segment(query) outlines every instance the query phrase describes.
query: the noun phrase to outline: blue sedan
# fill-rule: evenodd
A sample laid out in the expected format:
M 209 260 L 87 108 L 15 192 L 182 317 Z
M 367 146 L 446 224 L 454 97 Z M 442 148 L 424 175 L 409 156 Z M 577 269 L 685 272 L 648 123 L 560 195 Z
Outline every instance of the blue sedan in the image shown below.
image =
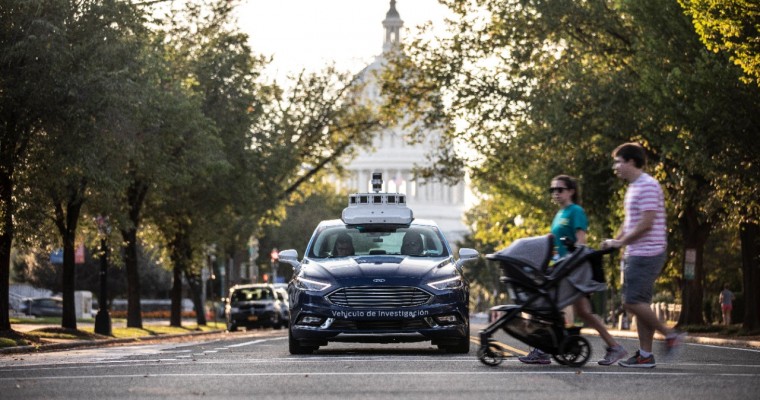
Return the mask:
M 291 354 L 309 354 L 332 341 L 387 343 L 421 341 L 430 341 L 441 349 L 452 353 L 467 353 L 469 349 L 469 285 L 462 272 L 463 263 L 478 258 L 478 252 L 472 249 L 461 249 L 457 260 L 452 254 L 450 246 L 434 222 L 414 219 L 404 203 L 403 194 L 376 194 L 353 195 L 340 220 L 323 221 L 316 229 L 300 262 L 296 250 L 280 251 L 280 260 L 294 266 L 294 278 L 288 286 L 291 323 L 289 329 L 289 349 Z

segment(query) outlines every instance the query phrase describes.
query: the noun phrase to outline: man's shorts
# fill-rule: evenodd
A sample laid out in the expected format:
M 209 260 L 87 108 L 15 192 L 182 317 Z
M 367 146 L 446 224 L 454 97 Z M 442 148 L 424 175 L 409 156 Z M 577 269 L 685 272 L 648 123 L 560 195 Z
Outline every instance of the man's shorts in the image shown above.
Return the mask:
M 623 266 L 624 279 L 622 288 L 623 300 L 624 304 L 652 303 L 654 283 L 661 272 L 666 260 L 666 250 L 660 254 L 655 256 L 629 256 L 625 258 Z
M 732 310 L 732 305 L 730 304 L 722 304 L 721 307 L 723 312 L 730 311 Z

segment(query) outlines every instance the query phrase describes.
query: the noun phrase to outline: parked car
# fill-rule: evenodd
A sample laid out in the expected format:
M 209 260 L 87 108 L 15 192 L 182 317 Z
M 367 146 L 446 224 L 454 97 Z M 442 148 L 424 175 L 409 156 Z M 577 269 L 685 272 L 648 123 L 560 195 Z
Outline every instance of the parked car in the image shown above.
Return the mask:
M 289 326 L 290 317 L 288 296 L 287 289 L 283 287 L 278 287 L 279 284 L 275 284 L 275 291 L 277 298 L 280 303 L 281 319 L 284 326 Z
M 284 306 L 278 298 L 275 288 L 270 284 L 248 284 L 244 285 L 236 285 L 231 290 L 229 300 L 225 307 L 225 313 L 228 331 L 235 331 L 241 327 L 249 328 L 258 327 L 272 327 L 276 329 L 280 329 L 284 323 L 282 316 L 282 309 Z
M 61 298 L 57 297 L 42 297 L 38 298 L 26 299 L 21 306 L 21 312 L 24 314 L 39 317 L 51 316 L 58 317 L 62 316 L 63 312 L 63 302 Z
M 378 188 L 375 193 L 350 194 L 348 207 L 343 210 L 341 219 L 322 221 L 316 228 L 306 248 L 306 253 L 299 263 L 296 249 L 279 252 L 279 260 L 294 266 L 294 278 L 288 286 L 290 311 L 289 350 L 291 354 L 309 354 L 332 341 L 375 342 L 383 343 L 421 341 L 430 341 L 441 349 L 454 353 L 468 353 L 470 348 L 469 315 L 469 285 L 462 271 L 463 263 L 477 259 L 479 253 L 473 249 L 461 249 L 457 260 L 453 255 L 449 244 L 434 221 L 414 219 L 403 194 L 380 193 Z M 373 185 L 382 178 L 373 175 Z

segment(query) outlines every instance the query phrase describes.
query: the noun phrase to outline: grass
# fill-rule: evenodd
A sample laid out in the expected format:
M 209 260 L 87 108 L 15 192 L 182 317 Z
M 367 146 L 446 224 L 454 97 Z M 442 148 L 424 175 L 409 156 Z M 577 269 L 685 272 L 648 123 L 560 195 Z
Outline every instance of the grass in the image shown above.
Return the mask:
M 144 324 L 142 328 L 112 327 L 112 333 L 114 338 L 132 338 L 143 337 L 178 334 L 196 332 L 202 332 L 226 329 L 226 324 L 219 322 L 209 322 L 206 326 L 190 325 L 179 327 L 174 327 L 166 325 L 150 325 Z M 94 327 L 87 327 L 82 329 L 88 332 L 94 332 Z
M 169 326 L 167 320 L 154 323 L 143 324 L 143 328 L 112 327 L 112 336 L 105 336 L 94 333 L 94 326 L 86 326 L 75 330 L 63 328 L 59 326 L 53 327 L 48 325 L 61 325 L 61 318 L 52 318 L 37 318 L 33 319 L 19 318 L 11 318 L 11 324 L 39 324 L 48 326 L 26 332 L 8 331 L 0 332 L 0 348 L 42 344 L 66 340 L 99 340 L 115 338 L 129 338 L 154 337 L 195 332 L 204 332 L 222 330 L 226 329 L 226 323 L 210 321 L 206 326 L 198 326 L 197 324 L 174 327 Z M 125 320 L 114 319 L 111 324 L 125 325 Z M 93 319 L 84 319 L 77 322 L 92 323 Z

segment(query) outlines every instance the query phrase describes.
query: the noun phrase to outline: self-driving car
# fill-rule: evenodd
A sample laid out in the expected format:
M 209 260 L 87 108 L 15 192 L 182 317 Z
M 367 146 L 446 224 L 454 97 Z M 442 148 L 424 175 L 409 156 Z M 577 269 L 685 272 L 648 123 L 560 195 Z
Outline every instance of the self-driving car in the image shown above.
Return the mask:
M 415 219 L 402 194 L 376 193 L 350 194 L 348 207 L 343 211 L 341 219 L 323 221 L 316 228 L 300 261 L 296 250 L 286 250 L 279 253 L 279 260 L 293 265 L 294 277 L 288 286 L 290 315 L 289 348 L 291 354 L 308 354 L 329 343 L 338 341 L 383 343 L 427 341 L 450 353 L 467 353 L 469 349 L 469 285 L 463 274 L 463 263 L 477 259 L 478 251 L 463 248 L 455 258 L 447 240 L 433 221 Z

